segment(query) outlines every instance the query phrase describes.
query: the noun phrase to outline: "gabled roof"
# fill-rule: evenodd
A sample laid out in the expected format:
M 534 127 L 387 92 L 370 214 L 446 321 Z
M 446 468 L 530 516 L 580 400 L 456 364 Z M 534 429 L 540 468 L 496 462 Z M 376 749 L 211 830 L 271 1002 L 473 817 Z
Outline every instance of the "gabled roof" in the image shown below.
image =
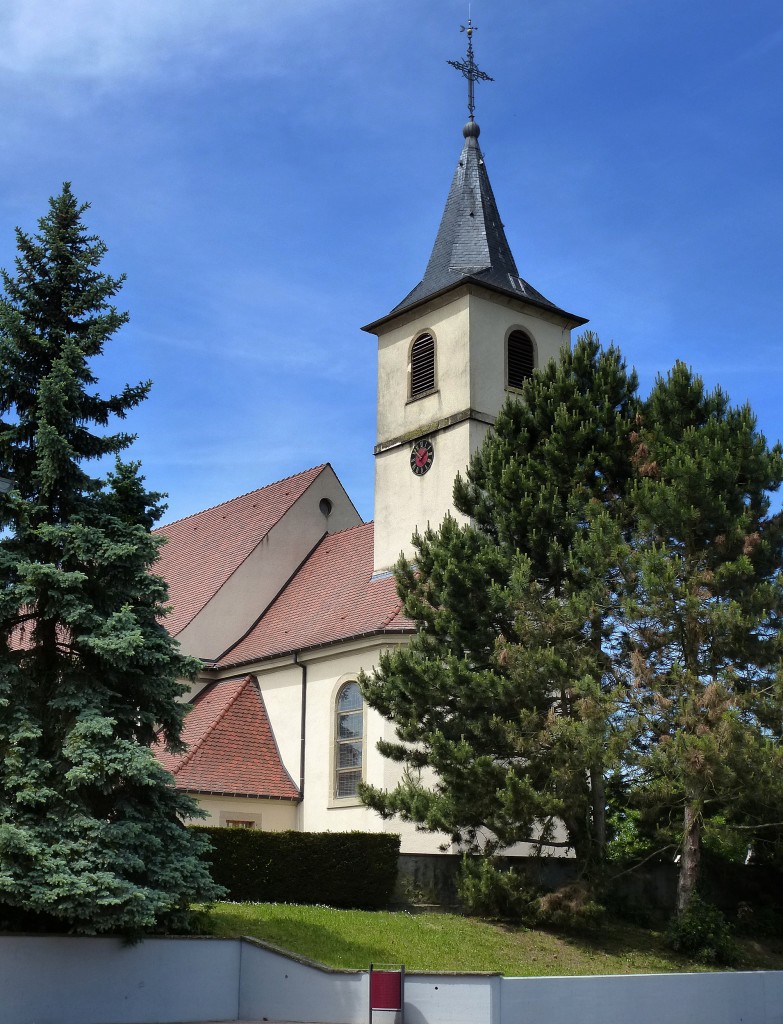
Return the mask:
M 218 660 L 217 667 L 232 667 L 274 656 L 368 635 L 411 632 L 415 626 L 402 614 L 393 576 L 387 575 L 373 580 L 373 523 L 367 523 L 325 537 L 316 547 L 289 583 L 246 636 Z
M 154 748 L 155 755 L 164 767 L 175 776 L 177 788 L 188 791 L 295 801 L 299 799 L 299 791 L 283 765 L 255 676 L 248 675 L 242 678 L 222 680 L 211 684 L 196 696 L 185 719 L 182 738 L 189 748 L 184 754 L 171 754 L 159 741 Z
M 326 467 L 321 465 L 159 528 L 156 533 L 165 537 L 167 542 L 162 548 L 154 570 L 167 581 L 172 611 L 163 622 L 173 636 L 178 635 L 208 603 L 275 525 Z
M 586 323 L 583 318 L 567 313 L 551 302 L 520 276 L 505 234 L 478 141 L 479 125 L 471 120 L 463 129 L 465 141 L 453 179 L 434 246 L 422 281 L 386 316 L 364 328 L 370 331 L 387 320 L 436 296 L 461 283 L 473 282 L 555 313 L 573 321 L 575 326 Z

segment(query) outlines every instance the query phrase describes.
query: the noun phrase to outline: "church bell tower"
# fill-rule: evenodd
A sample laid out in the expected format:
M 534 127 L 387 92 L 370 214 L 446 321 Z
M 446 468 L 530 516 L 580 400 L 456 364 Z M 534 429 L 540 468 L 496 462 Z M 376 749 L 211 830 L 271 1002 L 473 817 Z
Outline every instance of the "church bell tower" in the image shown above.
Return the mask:
M 402 551 L 410 557 L 413 530 L 437 526 L 452 508 L 452 490 L 456 474 L 463 471 L 485 436 L 507 396 L 517 393 L 533 369 L 556 357 L 564 344 L 570 344 L 570 330 L 588 322 L 583 318 L 563 311 L 520 277 L 503 228 L 479 144 L 480 129 L 474 118 L 474 82 L 491 79 L 475 64 L 472 41 L 474 26 L 467 22 L 467 60 L 448 62 L 467 78 L 469 120 L 463 129 L 464 143 L 424 278 L 390 313 L 363 328 L 378 337 L 378 388 L 375 457 L 375 574 L 390 570 Z

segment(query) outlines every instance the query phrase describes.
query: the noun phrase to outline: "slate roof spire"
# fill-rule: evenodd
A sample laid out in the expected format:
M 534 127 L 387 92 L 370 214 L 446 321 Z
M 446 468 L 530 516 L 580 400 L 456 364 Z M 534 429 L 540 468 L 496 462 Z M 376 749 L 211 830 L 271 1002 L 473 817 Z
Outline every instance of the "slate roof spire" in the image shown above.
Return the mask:
M 468 79 L 468 107 L 470 118 L 463 128 L 464 144 L 453 179 L 431 255 L 421 282 L 385 317 L 366 328 L 371 329 L 388 319 L 464 282 L 474 282 L 563 316 L 575 326 L 588 322 L 583 318 L 567 313 L 547 299 L 520 276 L 504 231 L 479 144 L 480 127 L 474 118 L 474 83 L 479 80 L 493 81 L 475 63 L 471 37 L 475 29 L 469 19 L 466 31 L 468 35 L 467 59 L 463 62 L 448 61 Z

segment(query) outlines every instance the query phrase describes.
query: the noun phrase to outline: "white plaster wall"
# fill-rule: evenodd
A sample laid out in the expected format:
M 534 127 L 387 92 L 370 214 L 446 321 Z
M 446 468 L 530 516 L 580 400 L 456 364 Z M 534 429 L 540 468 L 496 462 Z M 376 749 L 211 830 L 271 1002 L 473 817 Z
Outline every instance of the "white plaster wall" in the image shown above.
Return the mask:
M 406 443 L 378 454 L 375 460 L 375 503 L 374 568 L 376 572 L 391 569 L 402 551 L 409 558 L 413 552 L 411 538 L 416 528 L 422 531 L 428 526 L 439 527 L 448 510 L 460 521 L 466 520 L 453 509 L 453 487 L 457 472 L 464 473 L 471 454 L 471 434 L 476 432 L 472 423 L 467 420 L 430 436 L 435 450 L 431 470 L 419 477 L 410 470 L 411 444 Z M 479 433 L 485 433 L 486 426 Z
M 298 788 L 300 781 L 301 745 L 301 731 L 302 669 L 289 658 L 285 661 L 263 667 L 254 673 L 258 679 L 269 719 L 284 766 Z
M 403 318 L 383 327 L 378 342 L 377 442 L 381 443 L 466 408 L 470 402 L 468 347 L 469 339 L 468 294 L 464 291 L 447 303 L 430 303 L 419 309 L 414 319 Z M 410 350 L 415 337 L 426 332 L 432 334 L 436 343 L 436 394 L 408 402 L 408 374 Z
M 303 656 L 301 665 L 288 661 L 254 666 L 283 762 L 295 783 L 299 785 L 301 738 L 301 692 L 302 664 L 306 665 L 308 677 L 304 800 L 299 804 L 250 798 L 205 795 L 197 797 L 199 804 L 210 815 L 204 824 L 222 825 L 227 817 L 256 819 L 261 830 L 344 831 L 386 832 L 401 835 L 401 852 L 424 854 L 452 853 L 457 851 L 447 835 L 417 830 L 415 825 L 396 818 L 386 821 L 356 798 L 336 799 L 333 795 L 334 767 L 334 702 L 339 687 L 348 680 L 357 678 L 361 670 L 370 672 L 377 663 L 381 650 L 394 642 L 386 638 L 381 641 L 370 639 Z M 371 784 L 390 791 L 400 779 L 403 772 L 400 765 L 382 756 L 376 748 L 379 738 L 395 740 L 394 725 L 372 709 L 365 707 L 363 778 Z M 527 844 L 517 844 L 509 853 L 524 855 L 536 852 Z M 434 780 L 431 773 L 423 779 Z
M 457 426 L 437 429 L 449 417 L 471 412 L 493 420 L 509 393 L 506 387 L 506 337 L 513 328 L 523 328 L 533 338 L 538 367 L 556 357 L 564 344 L 570 344 L 570 331 L 564 318 L 473 286 L 464 286 L 379 329 L 378 367 L 377 444 L 394 445 L 377 452 L 375 462 L 375 539 L 374 568 L 377 573 L 391 568 L 402 550 L 409 558 L 412 552 L 410 539 L 414 529 L 439 524 L 452 506 L 453 483 L 457 473 L 465 470 L 471 456 L 487 433 L 488 424 L 472 419 Z M 426 330 L 436 341 L 436 393 L 413 401 L 408 400 L 408 376 L 410 348 L 415 338 Z M 432 468 L 421 478 L 411 472 L 409 462 L 413 439 L 428 433 L 436 450 Z
M 335 651 L 332 657 L 322 657 L 307 661 L 308 681 L 306 747 L 305 790 L 300 826 L 306 831 L 342 831 L 354 829 L 371 832 L 382 831 L 382 819 L 361 804 L 358 798 L 333 799 L 334 748 L 334 703 L 338 689 L 343 682 L 357 678 L 361 669 L 370 670 L 377 659 L 378 645 Z M 367 765 L 374 760 L 369 750 L 377 731 L 376 714 L 365 709 L 363 753 L 364 759 L 364 776 L 367 780 L 375 772 Z
M 216 658 L 245 633 L 279 592 L 288 579 L 325 532 L 334 532 L 359 524 L 361 519 L 331 468 L 327 466 L 274 527 L 207 605 L 177 637 L 183 652 L 207 660 Z M 328 518 L 321 513 L 319 504 L 323 497 L 332 502 L 332 511 Z
M 196 1020 L 236 1021 L 239 1007 L 238 979 L 240 959 L 240 942 L 215 939 L 150 939 L 130 947 L 117 939 L 62 937 L 22 937 L 0 936 L 0 1021 L 4 1024 L 140 1024 L 145 1021 L 160 1024 Z
M 334 702 L 339 687 L 347 680 L 356 678 L 362 669 L 369 672 L 377 661 L 382 644 L 376 642 L 335 652 L 330 657 L 320 656 L 307 661 L 308 677 L 306 762 L 304 799 L 300 807 L 300 828 L 305 831 L 344 831 L 389 832 L 401 835 L 403 852 L 435 853 L 446 837 L 419 832 L 414 827 L 398 820 L 384 821 L 377 813 L 361 804 L 358 798 L 334 799 L 333 792 L 334 753 Z M 364 736 L 364 779 L 371 784 L 389 788 L 400 778 L 400 767 L 384 758 L 375 748 L 381 735 L 391 735 L 393 727 L 374 710 L 365 707 Z
M 194 824 L 218 826 L 225 826 L 227 819 L 252 820 L 256 829 L 268 831 L 296 830 L 298 818 L 298 804 L 290 802 L 266 800 L 254 798 L 211 796 L 199 796 L 198 801 L 200 806 L 209 816 L 205 819 L 194 819 Z
M 299 785 L 301 739 L 301 695 L 302 663 L 307 669 L 306 753 L 304 799 L 299 805 L 277 801 L 205 795 L 197 798 L 201 807 L 209 813 L 207 824 L 222 824 L 226 817 L 260 817 L 257 827 L 264 830 L 343 831 L 387 832 L 400 835 L 402 853 L 433 854 L 456 851 L 448 836 L 418 830 L 415 825 L 396 818 L 386 821 L 356 798 L 336 799 L 333 795 L 334 769 L 334 703 L 339 686 L 350 679 L 356 679 L 361 671 L 372 672 L 383 648 L 388 648 L 395 641 L 369 639 L 302 656 L 300 664 L 292 664 L 290 660 L 251 666 L 258 679 L 283 762 L 295 783 Z M 395 739 L 394 726 L 372 709 L 365 708 L 363 756 L 364 780 L 371 784 L 389 790 L 401 779 L 401 765 L 381 756 L 377 748 L 378 739 Z M 532 849 L 521 843 L 512 853 L 528 854 Z
M 511 330 L 519 328 L 527 332 L 534 342 L 537 369 L 543 367 L 549 361 L 557 358 L 563 345 L 570 344 L 570 331 L 561 320 L 532 312 L 532 307 L 523 307 L 513 299 L 503 299 L 500 295 L 489 300 L 484 294 L 470 296 L 470 331 L 471 339 L 470 358 L 471 406 L 476 410 L 495 416 L 509 393 L 506 387 L 506 339 Z

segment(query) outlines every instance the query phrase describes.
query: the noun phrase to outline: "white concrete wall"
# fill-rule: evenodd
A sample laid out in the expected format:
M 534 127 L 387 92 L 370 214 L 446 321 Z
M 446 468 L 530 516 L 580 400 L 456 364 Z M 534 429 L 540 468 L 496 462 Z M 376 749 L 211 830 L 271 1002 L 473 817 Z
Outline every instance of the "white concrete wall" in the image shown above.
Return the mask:
M 418 974 L 405 976 L 405 1024 L 499 1024 L 500 1004 L 500 977 L 484 975 L 457 975 Z M 578 1024 L 575 1020 L 570 1024 Z
M 360 972 L 332 971 L 296 961 L 249 941 L 243 943 L 241 958 L 241 975 L 239 993 L 239 1019 L 264 1019 L 276 1021 L 322 1022 L 326 1024 L 363 1024 L 367 1021 L 368 1003 L 367 975 Z
M 650 1024 L 783 1024 L 783 972 L 730 973 L 715 973 L 562 978 L 503 978 L 501 984 L 501 1014 L 496 1024 Z
M 4 1024 L 172 1024 L 176 1022 L 263 1019 L 332 1024 L 364 1024 L 368 1016 L 368 979 L 366 971 L 332 971 L 287 957 L 252 941 L 153 938 L 134 946 L 125 946 L 117 939 L 0 936 L 0 1021 Z M 405 1024 L 783 1024 L 783 971 L 594 977 L 506 978 L 490 975 L 407 974 L 405 984 Z
M 369 982 L 366 970 L 359 972 L 330 971 L 294 961 L 248 942 L 243 945 L 239 1008 L 241 1017 L 297 1022 L 319 1021 L 325 1024 L 367 1024 L 369 1013 Z M 419 974 L 406 976 L 404 987 L 404 1024 L 492 1024 L 499 1021 L 500 977 L 484 975 L 436 975 Z M 374 1014 L 375 1024 L 392 1024 L 397 1016 L 387 1011 Z
M 4 1024 L 166 1024 L 185 1021 L 232 1021 L 238 1019 L 240 942 L 212 939 L 151 939 L 129 947 L 115 938 L 21 937 L 0 936 L 0 1021 Z

